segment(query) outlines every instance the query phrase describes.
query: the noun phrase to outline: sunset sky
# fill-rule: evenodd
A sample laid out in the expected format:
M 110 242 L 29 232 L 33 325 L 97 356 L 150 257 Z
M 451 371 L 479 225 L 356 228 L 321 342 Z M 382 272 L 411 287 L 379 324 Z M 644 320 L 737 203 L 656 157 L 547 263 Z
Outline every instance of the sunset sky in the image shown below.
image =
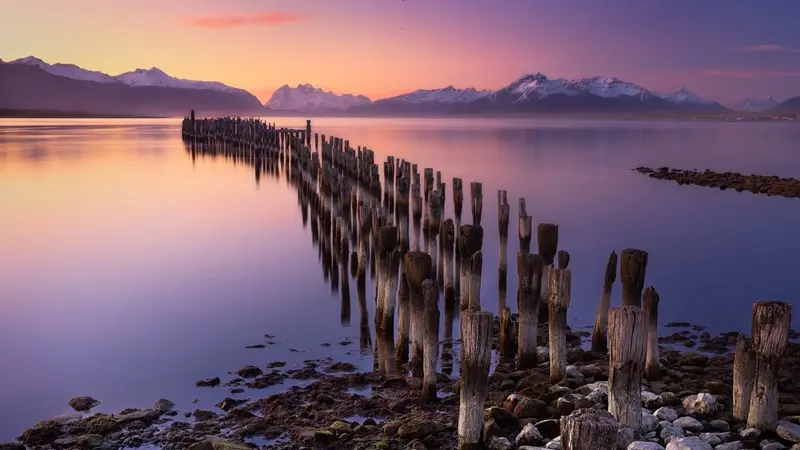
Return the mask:
M 700 0 L 500 0 L 168 0 L 2 0 L 0 11 L 0 58 L 7 61 L 32 54 L 50 63 L 65 62 L 115 75 L 132 69 L 156 67 L 180 78 L 212 80 L 247 89 L 265 102 L 277 87 L 307 82 L 333 92 L 363 94 L 375 99 L 423 88 L 454 86 L 499 89 L 524 73 L 541 72 L 552 78 L 575 78 L 598 75 L 613 76 L 659 91 L 672 91 L 683 85 L 700 95 L 728 104 L 769 92 L 780 100 L 800 94 L 800 1 Z

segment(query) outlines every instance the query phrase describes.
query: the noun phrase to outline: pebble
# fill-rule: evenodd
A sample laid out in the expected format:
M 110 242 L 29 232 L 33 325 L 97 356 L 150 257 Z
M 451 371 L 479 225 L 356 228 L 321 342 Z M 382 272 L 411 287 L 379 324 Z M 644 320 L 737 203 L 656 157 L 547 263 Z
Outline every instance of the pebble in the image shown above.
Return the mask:
M 681 417 L 673 421 L 673 426 L 678 427 L 686 431 L 699 432 L 703 430 L 703 426 L 702 423 L 692 417 L 687 416 L 685 417 Z
M 713 450 L 713 447 L 699 438 L 695 436 L 680 438 L 672 441 L 667 445 L 666 450 Z
M 664 447 L 657 443 L 644 441 L 636 441 L 628 444 L 627 450 L 665 450 Z
M 776 433 L 782 438 L 788 441 L 795 443 L 800 443 L 800 425 L 795 424 L 787 421 L 778 421 Z
M 654 416 L 658 418 L 659 420 L 664 421 L 672 422 L 678 419 L 678 413 L 673 409 L 669 407 L 660 407 L 654 412 Z

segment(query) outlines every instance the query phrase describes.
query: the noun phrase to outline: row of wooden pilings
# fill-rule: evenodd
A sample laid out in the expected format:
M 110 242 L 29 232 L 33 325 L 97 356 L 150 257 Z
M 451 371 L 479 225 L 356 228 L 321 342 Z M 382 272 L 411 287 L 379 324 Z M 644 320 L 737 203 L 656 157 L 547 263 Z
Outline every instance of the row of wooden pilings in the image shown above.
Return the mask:
M 256 179 L 263 170 L 277 175 L 283 167 L 288 181 L 297 187 L 304 225 L 311 215 L 312 240 L 319 245 L 324 275 L 336 290 L 341 280 L 343 297 L 342 320 L 349 319 L 348 257 L 351 277 L 356 280 L 361 314 L 362 350 L 370 340 L 365 296 L 367 271 L 375 278 L 376 370 L 389 373 L 410 359 L 411 375 L 423 377 L 423 398 L 436 402 L 436 366 L 439 348 L 439 296 L 444 292 L 445 320 L 443 367 L 452 347 L 453 306 L 459 305 L 461 322 L 459 449 L 482 449 L 484 410 L 492 347 L 493 314 L 481 310 L 483 184 L 470 183 L 471 224 L 461 224 L 464 197 L 462 179 L 452 178 L 453 218 L 444 218 L 446 187 L 440 172 L 427 168 L 420 174 L 416 164 L 389 156 L 383 164 L 383 187 L 371 149 L 350 147 L 349 141 L 314 134 L 314 151 L 311 146 L 310 120 L 305 130 L 280 129 L 257 120 L 224 118 L 196 120 L 187 116 L 182 127 L 184 138 L 203 145 L 203 153 L 221 154 L 256 166 Z M 644 290 L 648 253 L 638 249 L 626 249 L 609 255 L 592 337 L 592 351 L 609 353 L 609 411 L 580 410 L 562 418 L 562 444 L 565 449 L 615 449 L 618 427 L 628 427 L 638 433 L 641 427 L 641 379 L 659 380 L 658 313 L 659 295 L 652 286 Z M 505 303 L 508 266 L 507 255 L 510 208 L 505 191 L 498 191 L 498 220 L 500 239 L 498 277 L 500 324 L 498 351 L 501 357 L 514 359 L 519 369 L 536 369 L 539 322 L 548 321 L 550 382 L 557 383 L 567 376 L 566 318 L 571 296 L 570 254 L 558 248 L 558 225 L 542 223 L 537 226 L 538 254 L 531 253 L 532 223 L 524 198 L 519 200 L 517 270 L 517 321 Z M 773 431 L 778 421 L 777 371 L 788 342 L 792 306 L 781 302 L 757 302 L 753 309 L 752 341 L 741 336 L 737 344 L 734 368 L 734 417 L 751 427 Z M 611 294 L 619 266 L 623 306 L 611 308 Z M 397 345 L 393 343 L 395 310 L 398 316 Z

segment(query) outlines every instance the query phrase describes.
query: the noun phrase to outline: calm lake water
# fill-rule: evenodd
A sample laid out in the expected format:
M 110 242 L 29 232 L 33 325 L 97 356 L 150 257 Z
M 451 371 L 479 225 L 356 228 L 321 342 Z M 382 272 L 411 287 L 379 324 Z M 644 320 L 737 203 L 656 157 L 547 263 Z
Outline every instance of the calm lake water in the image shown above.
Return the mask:
M 360 349 L 362 313 L 372 326 L 374 287 L 367 286 L 366 311 L 360 309 L 353 280 L 345 309 L 341 292 L 325 281 L 309 226 L 303 226 L 297 193 L 285 178 L 262 175 L 257 185 L 253 168 L 222 159 L 192 158 L 180 139 L 178 119 L 161 120 L 0 120 L 0 406 L 0 441 L 12 439 L 39 420 L 71 411 L 67 403 L 74 396 L 89 395 L 104 401 L 97 411 L 115 412 L 128 407 L 148 407 L 161 396 L 175 401 L 180 409 L 209 408 L 228 394 L 224 389 L 195 388 L 196 379 L 226 375 L 244 365 L 286 360 L 289 368 L 307 359 L 330 356 L 368 370 L 374 365 L 372 348 Z M 630 246 L 649 250 L 647 285 L 654 285 L 661 295 L 660 323 L 681 320 L 705 324 L 715 331 L 748 330 L 752 302 L 766 298 L 792 302 L 799 297 L 800 201 L 686 186 L 650 179 L 629 169 L 643 164 L 800 177 L 800 127 L 795 124 L 579 120 L 343 119 L 314 119 L 314 130 L 375 149 L 377 162 L 392 154 L 441 171 L 448 190 L 446 215 L 452 217 L 452 176 L 464 178 L 466 199 L 470 180 L 484 182 L 484 260 L 482 300 L 485 309 L 497 312 L 497 189 L 506 189 L 511 207 L 508 299 L 515 299 L 518 197 L 525 197 L 534 223 L 559 223 L 559 248 L 570 251 L 573 286 L 569 322 L 574 328 L 592 324 L 608 253 Z M 304 119 L 277 118 L 279 125 L 304 127 Z M 248 345 L 264 343 L 268 333 L 276 343 L 263 349 L 244 349 Z M 270 394 L 270 389 L 242 394 L 245 398 Z M 615 284 L 614 303 L 619 304 L 619 284 Z M 465 207 L 464 222 L 470 222 L 469 207 Z

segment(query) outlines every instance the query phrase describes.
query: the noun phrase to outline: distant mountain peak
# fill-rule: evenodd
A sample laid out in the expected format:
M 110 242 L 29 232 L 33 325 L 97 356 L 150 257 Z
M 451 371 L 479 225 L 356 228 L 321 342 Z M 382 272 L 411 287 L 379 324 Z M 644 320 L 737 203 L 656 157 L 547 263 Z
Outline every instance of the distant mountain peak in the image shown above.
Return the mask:
M 46 62 L 32 55 L 11 61 L 9 63 L 18 64 L 36 65 L 43 66 L 50 66 Z
M 677 90 L 670 94 L 661 94 L 660 96 L 664 99 L 673 103 L 678 104 L 690 103 L 704 105 L 713 105 L 716 103 L 697 95 L 684 86 L 680 86 Z
M 362 95 L 344 94 L 338 95 L 332 92 L 324 90 L 320 88 L 315 88 L 311 83 L 298 83 L 295 88 L 285 85 L 276 90 L 271 97 L 264 105 L 271 109 L 302 111 L 331 110 L 343 110 L 353 106 L 358 106 L 371 103 L 370 99 Z
M 491 94 L 491 91 L 487 90 L 479 91 L 472 87 L 461 89 L 457 88 L 452 85 L 446 87 L 437 89 L 418 89 L 412 92 L 382 100 L 410 104 L 459 104 L 471 102 Z
M 83 69 L 73 64 L 61 64 L 63 63 L 50 64 L 34 56 L 29 56 L 8 62 L 8 64 L 18 64 L 23 65 L 36 66 L 49 73 L 54 75 L 77 80 L 98 82 L 105 83 L 117 83 L 118 81 L 113 77 L 102 72 Z
M 758 111 L 762 111 L 774 108 L 779 105 L 780 102 L 776 101 L 768 91 L 767 93 L 757 98 L 747 98 L 735 107 L 736 110 L 755 112 Z

